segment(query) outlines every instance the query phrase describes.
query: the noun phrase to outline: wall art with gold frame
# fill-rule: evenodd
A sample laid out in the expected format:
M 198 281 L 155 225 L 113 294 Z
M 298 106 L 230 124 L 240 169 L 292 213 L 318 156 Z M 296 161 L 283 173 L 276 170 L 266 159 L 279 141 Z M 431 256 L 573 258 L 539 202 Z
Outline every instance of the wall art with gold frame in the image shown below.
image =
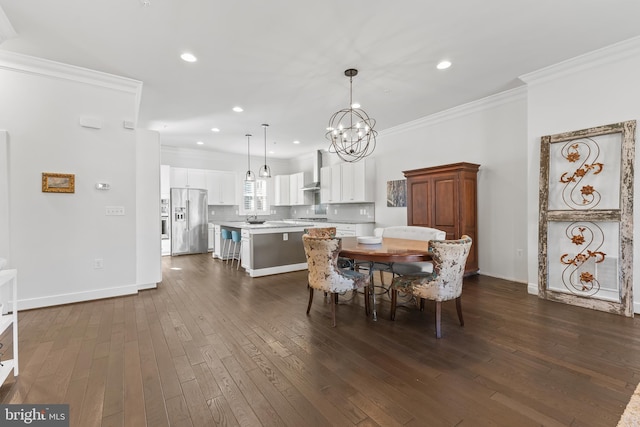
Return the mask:
M 75 174 L 50 173 L 46 172 L 42 174 L 42 192 L 65 193 L 75 193 Z
M 539 208 L 539 259 L 538 296 L 545 299 L 633 317 L 633 208 L 634 150 L 636 121 L 627 121 L 608 125 L 542 137 L 541 148 Z

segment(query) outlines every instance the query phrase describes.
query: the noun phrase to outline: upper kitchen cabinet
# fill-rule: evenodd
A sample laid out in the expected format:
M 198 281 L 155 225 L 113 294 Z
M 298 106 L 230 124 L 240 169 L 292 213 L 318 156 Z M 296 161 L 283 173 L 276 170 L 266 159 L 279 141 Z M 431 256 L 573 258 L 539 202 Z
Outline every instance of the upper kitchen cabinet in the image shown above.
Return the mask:
M 205 170 L 206 184 L 205 188 L 208 190 L 208 205 L 236 205 L 236 176 L 235 172 L 223 171 Z
M 299 172 L 299 173 L 288 175 L 277 175 L 275 178 L 275 196 L 274 205 L 279 206 L 309 205 L 313 203 L 311 196 L 308 192 L 303 190 L 308 180 L 307 178 L 308 174 L 304 172 Z
M 275 186 L 274 190 L 275 194 L 274 206 L 291 206 L 290 195 L 290 175 L 275 175 Z
M 374 202 L 375 172 L 375 162 L 372 158 L 353 163 L 342 163 L 322 168 L 321 195 L 321 199 L 323 203 L 353 203 Z
M 171 169 L 169 165 L 161 165 L 160 170 L 161 195 L 161 199 L 170 199 L 171 175 Z
M 307 180 L 307 176 L 304 172 L 300 172 L 295 174 L 290 175 L 290 201 L 292 206 L 297 205 L 307 205 L 312 203 L 310 197 L 307 197 L 308 193 L 303 190 L 305 186 Z
M 195 188 L 206 189 L 206 170 L 200 169 L 179 168 L 171 167 L 170 170 L 170 188 Z

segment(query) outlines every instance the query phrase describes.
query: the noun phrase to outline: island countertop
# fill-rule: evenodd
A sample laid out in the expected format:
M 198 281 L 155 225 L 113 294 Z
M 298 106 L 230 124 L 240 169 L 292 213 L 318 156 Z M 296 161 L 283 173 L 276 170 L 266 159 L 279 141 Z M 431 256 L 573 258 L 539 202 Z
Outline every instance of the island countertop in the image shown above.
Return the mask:
M 317 227 L 318 223 L 296 221 L 277 220 L 273 221 L 267 221 L 262 224 L 252 224 L 242 221 L 216 222 L 216 224 L 223 228 L 232 228 L 244 230 L 248 230 L 252 234 L 258 234 L 275 233 L 293 231 L 302 231 L 306 228 Z

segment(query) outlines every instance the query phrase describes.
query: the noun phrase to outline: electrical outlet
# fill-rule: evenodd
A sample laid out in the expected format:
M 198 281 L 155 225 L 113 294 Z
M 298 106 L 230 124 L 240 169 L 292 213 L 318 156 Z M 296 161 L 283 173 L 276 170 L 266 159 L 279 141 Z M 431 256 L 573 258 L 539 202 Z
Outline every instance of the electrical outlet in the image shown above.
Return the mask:
M 334 215 L 337 215 L 337 209 L 334 209 Z
M 210 213 L 210 215 L 215 215 L 215 211 L 213 210 L 211 210 Z
M 95 259 L 94 260 L 94 269 L 102 269 L 103 267 L 103 259 L 101 258 L 97 258 Z
M 283 241 L 288 241 L 288 233 L 283 233 Z

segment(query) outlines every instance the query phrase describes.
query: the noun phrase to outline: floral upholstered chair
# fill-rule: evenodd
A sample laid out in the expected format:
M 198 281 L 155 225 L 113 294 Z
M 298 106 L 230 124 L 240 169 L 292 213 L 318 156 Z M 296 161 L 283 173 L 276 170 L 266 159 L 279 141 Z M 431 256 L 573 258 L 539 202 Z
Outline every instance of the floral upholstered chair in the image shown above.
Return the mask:
M 335 312 L 335 307 L 337 300 L 337 294 L 364 288 L 365 298 L 365 313 L 369 312 L 368 275 L 351 270 L 339 268 L 337 264 L 338 257 L 341 247 L 341 240 L 335 237 L 335 228 L 314 228 L 307 231 L 302 237 L 303 243 L 308 265 L 308 271 L 309 300 L 307 314 L 309 314 L 313 299 L 314 288 L 320 290 L 331 295 L 330 301 L 332 318 L 332 326 L 336 327 Z
M 391 287 L 392 292 L 391 299 L 391 320 L 395 319 L 397 296 L 399 292 L 413 295 L 420 300 L 420 309 L 424 310 L 424 299 L 436 301 L 435 320 L 436 337 L 441 339 L 441 302 L 455 299 L 458 317 L 462 327 L 464 323 L 461 308 L 461 295 L 466 261 L 473 241 L 469 236 L 464 235 L 458 240 L 429 240 L 429 248 L 434 266 L 433 273 L 421 275 L 410 275 L 398 276 L 394 278 Z

